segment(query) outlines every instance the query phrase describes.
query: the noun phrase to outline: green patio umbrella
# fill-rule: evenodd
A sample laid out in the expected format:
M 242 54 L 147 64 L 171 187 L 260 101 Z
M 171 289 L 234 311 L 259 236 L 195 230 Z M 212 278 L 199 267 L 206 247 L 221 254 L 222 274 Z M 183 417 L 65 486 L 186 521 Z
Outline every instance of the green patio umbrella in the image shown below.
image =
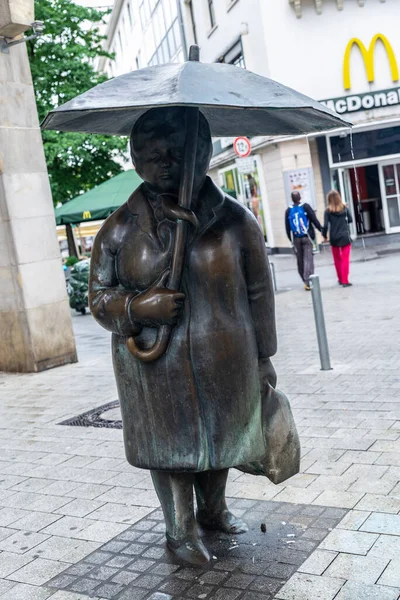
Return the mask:
M 74 198 L 55 210 L 56 224 L 58 225 L 77 224 L 83 222 L 105 219 L 125 202 L 136 188 L 143 182 L 134 169 L 130 169 L 117 175 L 87 192 Z

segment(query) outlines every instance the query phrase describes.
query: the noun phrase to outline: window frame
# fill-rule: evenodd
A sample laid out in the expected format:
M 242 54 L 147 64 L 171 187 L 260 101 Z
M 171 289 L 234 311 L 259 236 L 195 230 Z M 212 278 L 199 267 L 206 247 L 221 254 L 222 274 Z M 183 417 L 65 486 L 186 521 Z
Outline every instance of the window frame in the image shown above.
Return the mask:
M 208 10 L 211 31 L 215 28 L 217 24 L 215 14 L 214 4 L 213 0 L 207 0 Z

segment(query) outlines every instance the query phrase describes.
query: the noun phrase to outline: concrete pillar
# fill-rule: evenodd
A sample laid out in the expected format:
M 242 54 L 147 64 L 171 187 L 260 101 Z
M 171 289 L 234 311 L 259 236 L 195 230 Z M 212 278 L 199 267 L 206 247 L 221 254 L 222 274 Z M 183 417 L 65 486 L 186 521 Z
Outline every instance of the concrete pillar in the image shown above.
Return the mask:
M 262 160 L 268 199 L 270 223 L 273 234 L 273 248 L 290 248 L 290 243 L 286 236 L 284 222 L 284 213 L 286 209 L 286 205 L 284 185 L 282 170 L 282 164 L 279 144 L 272 144 L 267 146 L 262 150 L 261 155 Z
M 15 37 L 19 35 L 30 28 L 34 18 L 34 5 L 33 0 L 2 0 L 0 6 L 0 36 L 11 38 Z
M 0 53 L 0 340 L 0 370 L 15 372 L 35 372 L 77 360 L 70 313 L 55 226 L 54 214 L 26 47 L 24 43 L 10 48 L 8 54 Z
M 326 206 L 325 198 L 324 193 L 322 176 L 319 159 L 317 143 L 315 139 L 310 139 L 310 149 L 313 169 L 314 175 L 315 189 L 316 199 L 316 209 L 317 215 L 321 223 L 322 223 L 324 217 L 324 213 Z
M 269 145 L 264 148 L 261 155 L 264 169 L 270 215 L 271 226 L 274 238 L 274 248 L 290 250 L 291 245 L 286 234 L 284 219 L 285 211 L 288 205 L 286 197 L 284 181 L 284 171 L 313 167 L 317 202 L 317 215 L 319 219 L 323 219 L 323 199 L 321 175 L 316 152 L 312 155 L 313 148 L 305 137 L 298 139 Z

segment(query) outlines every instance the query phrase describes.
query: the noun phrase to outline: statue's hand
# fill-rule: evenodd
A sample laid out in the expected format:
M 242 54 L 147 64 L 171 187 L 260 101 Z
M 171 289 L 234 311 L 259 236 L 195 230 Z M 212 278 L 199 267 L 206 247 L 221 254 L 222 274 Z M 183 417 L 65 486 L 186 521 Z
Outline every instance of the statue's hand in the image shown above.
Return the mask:
M 270 359 L 271 358 L 265 359 L 259 359 L 259 369 L 260 383 L 261 393 L 265 392 L 268 388 L 270 386 L 275 389 L 277 382 L 277 376 L 274 368 Z
M 150 326 L 164 325 L 166 324 L 175 325 L 182 311 L 185 294 L 163 287 L 169 274 L 168 268 L 149 289 L 133 298 L 129 307 L 130 316 L 131 320 Z

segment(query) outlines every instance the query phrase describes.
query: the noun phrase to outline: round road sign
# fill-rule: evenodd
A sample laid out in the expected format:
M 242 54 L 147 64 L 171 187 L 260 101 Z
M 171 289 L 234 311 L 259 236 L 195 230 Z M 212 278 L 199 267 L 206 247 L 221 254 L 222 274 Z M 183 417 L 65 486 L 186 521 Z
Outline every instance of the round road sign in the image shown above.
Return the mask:
M 251 152 L 251 144 L 249 139 L 245 137 L 237 137 L 234 141 L 233 147 L 235 152 L 239 157 L 243 158 L 249 156 Z

